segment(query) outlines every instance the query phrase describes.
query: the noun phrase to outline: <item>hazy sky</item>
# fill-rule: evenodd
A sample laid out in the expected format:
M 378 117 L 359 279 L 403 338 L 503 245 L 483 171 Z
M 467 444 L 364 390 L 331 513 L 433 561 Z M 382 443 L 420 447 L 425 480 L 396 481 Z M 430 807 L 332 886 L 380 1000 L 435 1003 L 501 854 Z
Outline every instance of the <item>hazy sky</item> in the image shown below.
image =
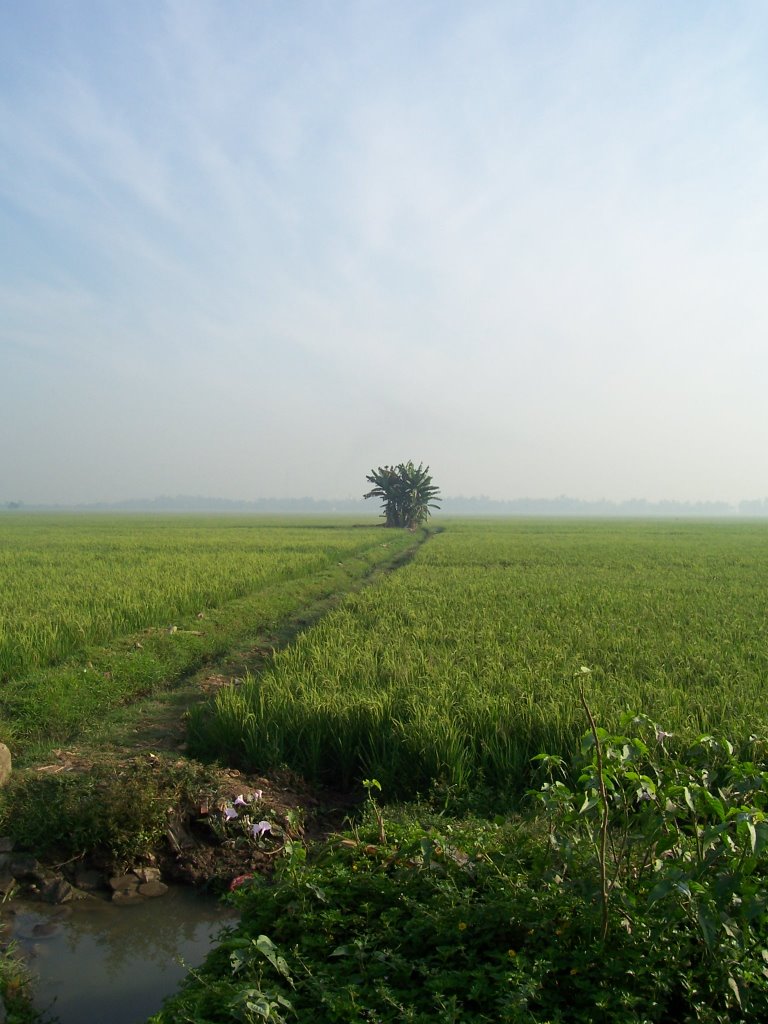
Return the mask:
M 762 0 L 594 0 L 296 0 L 27 0 L 3 4 L 0 26 L 0 500 L 70 502 L 184 493 L 250 499 L 269 496 L 359 497 L 371 466 L 411 458 L 429 463 L 444 494 L 737 500 L 768 494 L 768 5 Z

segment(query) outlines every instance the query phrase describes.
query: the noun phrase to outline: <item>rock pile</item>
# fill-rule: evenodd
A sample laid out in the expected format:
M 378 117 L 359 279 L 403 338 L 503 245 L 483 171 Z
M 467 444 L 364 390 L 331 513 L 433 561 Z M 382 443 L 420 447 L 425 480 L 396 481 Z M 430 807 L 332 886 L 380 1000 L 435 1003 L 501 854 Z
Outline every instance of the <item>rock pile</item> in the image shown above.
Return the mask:
M 27 898 L 36 898 L 52 904 L 61 904 L 76 900 L 94 898 L 97 893 L 109 894 L 113 903 L 131 903 L 164 895 L 169 887 L 162 882 L 160 869 L 155 867 L 137 867 L 123 874 L 111 877 L 103 872 L 84 866 L 79 866 L 67 874 L 44 867 L 31 853 L 13 851 L 13 840 L 0 836 L 0 899 L 9 898 L 13 895 L 21 895 Z

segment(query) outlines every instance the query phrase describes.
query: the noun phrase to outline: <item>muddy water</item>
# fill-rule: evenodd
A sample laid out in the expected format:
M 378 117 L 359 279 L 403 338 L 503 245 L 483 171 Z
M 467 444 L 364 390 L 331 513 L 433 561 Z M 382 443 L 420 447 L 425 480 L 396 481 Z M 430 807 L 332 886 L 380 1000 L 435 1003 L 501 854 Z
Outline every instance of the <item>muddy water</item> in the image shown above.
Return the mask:
M 118 906 L 95 900 L 85 905 L 54 907 L 36 903 L 7 904 L 1 913 L 35 977 L 35 1006 L 63 1024 L 138 1024 L 159 1009 L 164 998 L 176 991 L 189 966 L 199 966 L 223 926 L 234 923 L 237 915 L 214 900 L 182 887 L 171 889 L 165 896 L 133 906 Z

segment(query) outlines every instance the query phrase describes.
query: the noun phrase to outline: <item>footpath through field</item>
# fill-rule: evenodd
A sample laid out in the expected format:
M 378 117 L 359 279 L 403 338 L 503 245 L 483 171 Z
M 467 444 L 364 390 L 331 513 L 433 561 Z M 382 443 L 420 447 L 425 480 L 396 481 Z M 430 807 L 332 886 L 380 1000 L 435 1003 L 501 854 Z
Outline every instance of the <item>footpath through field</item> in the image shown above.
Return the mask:
M 0 528 L 4 542 L 0 564 L 0 676 L 0 737 L 11 747 L 17 764 L 70 763 L 80 757 L 96 759 L 139 751 L 181 750 L 187 709 L 224 685 L 259 674 L 277 651 L 338 604 L 345 594 L 368 585 L 409 560 L 429 532 L 413 534 L 339 520 L 315 522 L 277 520 L 102 517 L 2 517 Z

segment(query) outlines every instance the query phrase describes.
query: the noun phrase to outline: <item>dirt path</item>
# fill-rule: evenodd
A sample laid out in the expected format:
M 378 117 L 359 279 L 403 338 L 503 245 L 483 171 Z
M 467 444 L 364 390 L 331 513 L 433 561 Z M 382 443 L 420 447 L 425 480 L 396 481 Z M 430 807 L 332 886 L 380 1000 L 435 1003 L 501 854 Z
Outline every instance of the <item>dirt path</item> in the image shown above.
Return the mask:
M 276 652 L 290 645 L 297 637 L 342 603 L 347 595 L 376 584 L 411 560 L 424 540 L 420 539 L 388 563 L 377 566 L 364 577 L 351 580 L 344 591 L 310 601 L 298 607 L 276 629 L 256 631 L 247 645 L 230 651 L 224 658 L 182 679 L 175 685 L 150 697 L 118 709 L 104 722 L 91 728 L 89 734 L 59 753 L 54 752 L 56 758 L 92 761 L 127 757 L 148 752 L 179 757 L 186 749 L 186 717 L 189 709 L 213 696 L 221 687 L 238 685 L 246 676 L 257 677 L 269 666 Z

